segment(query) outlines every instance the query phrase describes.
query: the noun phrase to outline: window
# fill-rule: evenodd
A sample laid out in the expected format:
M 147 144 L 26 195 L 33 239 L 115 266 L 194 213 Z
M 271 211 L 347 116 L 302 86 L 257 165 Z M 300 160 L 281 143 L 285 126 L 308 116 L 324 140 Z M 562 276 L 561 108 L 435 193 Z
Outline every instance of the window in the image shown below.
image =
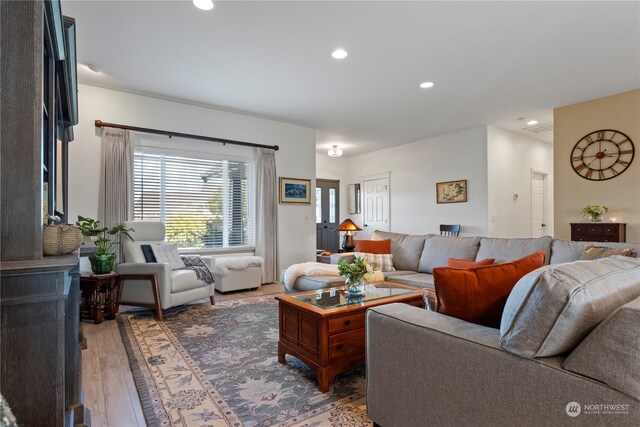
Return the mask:
M 316 195 L 316 223 L 321 223 L 322 221 L 322 193 L 321 188 L 317 187 L 316 190 L 315 197 Z
M 135 220 L 160 220 L 165 223 L 167 232 L 167 241 L 178 244 L 181 248 L 218 248 L 254 246 L 255 242 L 255 163 L 251 160 L 235 160 L 207 158 L 207 154 L 171 152 L 137 146 L 134 155 L 134 188 L 133 203 Z

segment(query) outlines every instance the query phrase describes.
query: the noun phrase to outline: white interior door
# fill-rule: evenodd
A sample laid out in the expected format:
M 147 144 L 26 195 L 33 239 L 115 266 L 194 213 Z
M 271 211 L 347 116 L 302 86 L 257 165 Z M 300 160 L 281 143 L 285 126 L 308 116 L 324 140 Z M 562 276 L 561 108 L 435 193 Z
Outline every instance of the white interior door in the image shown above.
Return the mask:
M 546 234 L 545 211 L 545 181 L 546 175 L 536 172 L 532 172 L 531 177 L 531 191 L 532 213 L 532 237 L 541 237 Z
M 378 230 L 389 231 L 389 177 L 379 179 L 364 181 L 364 189 L 363 224 L 364 232 L 361 234 L 363 239 L 370 239 L 373 231 Z

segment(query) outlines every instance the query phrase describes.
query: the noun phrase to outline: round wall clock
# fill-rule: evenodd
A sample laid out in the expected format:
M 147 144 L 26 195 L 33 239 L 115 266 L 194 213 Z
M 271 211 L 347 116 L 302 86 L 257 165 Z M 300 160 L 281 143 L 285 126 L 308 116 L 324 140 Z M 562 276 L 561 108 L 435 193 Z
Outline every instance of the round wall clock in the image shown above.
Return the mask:
M 584 179 L 595 181 L 607 180 L 616 177 L 626 170 L 634 159 L 635 149 L 631 139 L 625 134 L 619 131 L 608 129 L 603 129 L 589 133 L 579 140 L 574 147 L 571 153 L 571 164 L 575 172 Z

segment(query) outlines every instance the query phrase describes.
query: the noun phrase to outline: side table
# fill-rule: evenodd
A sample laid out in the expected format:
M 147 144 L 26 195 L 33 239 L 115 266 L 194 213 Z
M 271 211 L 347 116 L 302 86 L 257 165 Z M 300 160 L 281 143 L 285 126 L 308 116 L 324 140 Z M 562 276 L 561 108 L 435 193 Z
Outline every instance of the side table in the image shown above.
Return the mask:
M 80 283 L 82 298 L 84 302 L 81 308 L 81 315 L 93 320 L 97 324 L 102 322 L 103 318 L 110 319 L 114 319 L 119 307 L 119 302 L 117 296 L 117 290 L 120 285 L 120 279 L 118 274 L 114 273 L 109 274 L 95 275 L 94 274 L 81 276 Z

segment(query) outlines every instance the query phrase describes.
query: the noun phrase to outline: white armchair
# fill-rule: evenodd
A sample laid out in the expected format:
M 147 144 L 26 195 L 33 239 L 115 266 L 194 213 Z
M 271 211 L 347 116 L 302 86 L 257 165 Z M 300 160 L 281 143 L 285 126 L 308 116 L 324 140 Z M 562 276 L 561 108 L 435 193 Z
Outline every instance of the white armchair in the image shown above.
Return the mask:
M 156 309 L 158 321 L 163 319 L 162 310 L 208 297 L 214 306 L 214 285 L 198 279 L 196 273 L 189 269 L 171 270 L 169 264 L 159 263 L 147 263 L 140 245 L 161 243 L 165 242 L 165 227 L 162 222 L 140 221 L 124 222 L 125 227 L 135 229 L 131 234 L 134 240 L 123 238 L 122 245 L 125 262 L 117 265 L 116 271 L 120 276 L 121 283 L 119 287 L 119 305 L 132 305 Z M 213 270 L 212 260 L 208 257 L 202 257 L 209 266 Z

